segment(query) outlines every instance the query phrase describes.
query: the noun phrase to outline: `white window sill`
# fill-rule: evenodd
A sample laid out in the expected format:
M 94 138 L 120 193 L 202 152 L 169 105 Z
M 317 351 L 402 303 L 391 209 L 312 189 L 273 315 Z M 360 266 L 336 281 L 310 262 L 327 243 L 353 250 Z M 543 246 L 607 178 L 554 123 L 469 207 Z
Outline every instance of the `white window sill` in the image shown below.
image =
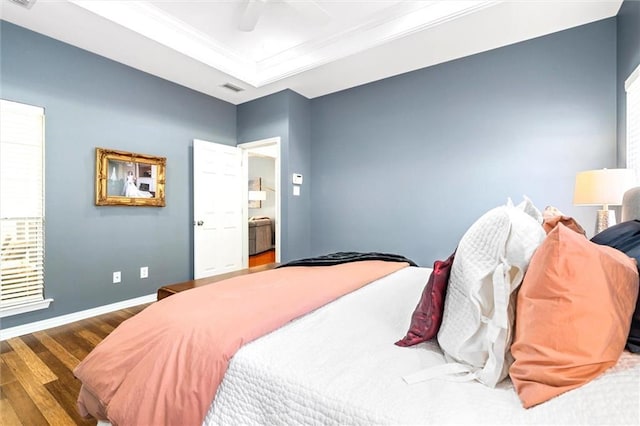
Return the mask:
M 54 299 L 49 298 L 41 301 L 31 302 L 26 303 L 18 305 L 0 308 L 0 318 L 6 317 L 28 312 L 44 309 L 48 308 L 50 304 Z

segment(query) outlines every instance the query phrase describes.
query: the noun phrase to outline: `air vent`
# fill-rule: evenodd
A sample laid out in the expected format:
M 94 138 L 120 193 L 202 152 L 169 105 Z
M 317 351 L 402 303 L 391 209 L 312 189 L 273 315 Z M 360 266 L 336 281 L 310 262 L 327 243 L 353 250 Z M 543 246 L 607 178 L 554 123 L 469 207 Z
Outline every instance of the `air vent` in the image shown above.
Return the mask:
M 34 4 L 35 4 L 37 0 L 10 0 L 13 2 L 28 9 L 31 9 Z
M 238 86 L 234 85 L 230 83 L 226 83 L 221 86 L 235 92 L 239 92 L 244 91 L 244 89 Z

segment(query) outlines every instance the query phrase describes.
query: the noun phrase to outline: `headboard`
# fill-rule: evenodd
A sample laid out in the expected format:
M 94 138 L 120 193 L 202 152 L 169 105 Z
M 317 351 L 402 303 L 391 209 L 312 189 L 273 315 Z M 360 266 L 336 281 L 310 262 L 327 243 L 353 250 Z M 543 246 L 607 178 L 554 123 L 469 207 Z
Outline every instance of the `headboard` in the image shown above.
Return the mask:
M 622 222 L 636 219 L 640 220 L 640 187 L 635 187 L 625 192 L 623 199 L 621 218 Z

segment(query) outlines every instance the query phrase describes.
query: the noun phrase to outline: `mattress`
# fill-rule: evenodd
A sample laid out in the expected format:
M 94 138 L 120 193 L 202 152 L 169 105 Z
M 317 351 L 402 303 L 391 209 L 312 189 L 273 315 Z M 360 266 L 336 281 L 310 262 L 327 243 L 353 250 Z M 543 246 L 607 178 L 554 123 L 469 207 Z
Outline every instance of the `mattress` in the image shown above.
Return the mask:
M 476 382 L 459 383 L 440 379 L 409 385 L 402 380 L 403 376 L 446 361 L 436 343 L 428 342 L 406 349 L 392 344 L 405 334 L 412 313 L 430 273 L 430 269 L 412 267 L 403 269 L 339 299 L 241 348 L 232 359 L 223 381 L 204 421 L 205 425 L 246 424 L 508 424 L 640 424 L 640 356 L 625 351 L 616 365 L 590 383 L 530 409 L 523 409 L 509 378 L 493 389 Z

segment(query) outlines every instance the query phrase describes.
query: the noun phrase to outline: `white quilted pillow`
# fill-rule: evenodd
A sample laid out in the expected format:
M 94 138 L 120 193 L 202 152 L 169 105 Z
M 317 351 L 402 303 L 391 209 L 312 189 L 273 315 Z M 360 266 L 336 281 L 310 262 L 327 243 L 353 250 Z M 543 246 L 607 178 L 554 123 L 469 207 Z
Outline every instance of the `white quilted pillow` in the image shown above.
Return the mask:
M 533 253 L 546 236 L 540 224 L 542 216 L 530 200 L 526 200 L 515 208 L 510 201 L 507 205 L 490 210 L 474 223 L 461 239 L 452 268 L 446 296 L 442 324 L 438 334 L 438 341 L 448 360 L 465 365 L 475 378 L 486 385 L 493 387 L 505 377 L 513 360 L 510 351 L 515 313 L 515 291 L 521 283 Z

